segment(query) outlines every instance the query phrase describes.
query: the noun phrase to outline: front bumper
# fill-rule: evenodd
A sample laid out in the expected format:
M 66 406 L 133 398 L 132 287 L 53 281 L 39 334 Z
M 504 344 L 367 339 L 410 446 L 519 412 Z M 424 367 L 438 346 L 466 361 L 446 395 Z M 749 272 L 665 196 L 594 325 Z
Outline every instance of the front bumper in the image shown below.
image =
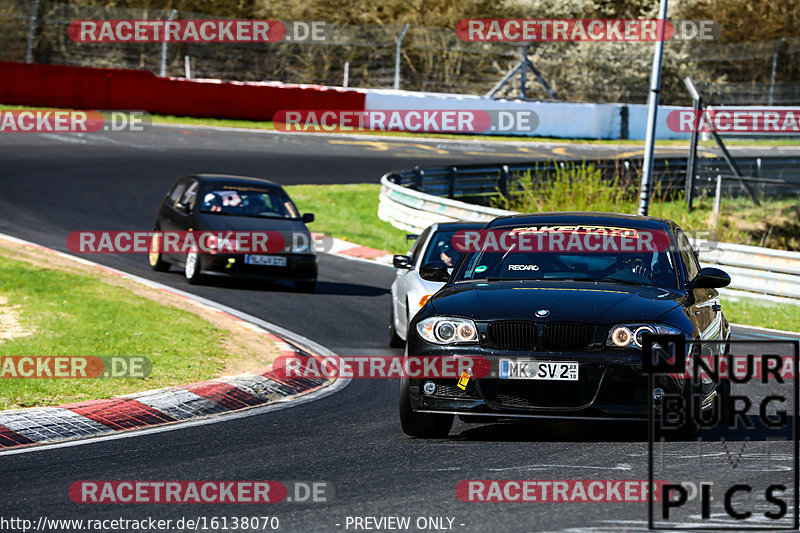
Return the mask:
M 650 394 L 648 378 L 642 371 L 640 352 L 612 350 L 597 350 L 582 352 L 561 352 L 528 354 L 508 352 L 486 351 L 471 353 L 462 350 L 459 355 L 481 356 L 489 360 L 493 369 L 497 368 L 501 358 L 549 361 L 577 361 L 579 365 L 578 381 L 556 381 L 503 379 L 493 376 L 470 379 L 465 391 L 458 388 L 456 379 L 438 379 L 412 378 L 403 383 L 409 387 L 412 409 L 420 412 L 457 414 L 461 415 L 518 418 L 557 418 L 633 420 L 647 420 Z M 684 381 L 666 376 L 657 376 L 656 386 L 667 392 L 681 392 Z M 437 389 L 431 394 L 424 394 L 421 384 L 433 380 Z
M 239 277 L 266 279 L 285 279 L 297 281 L 313 281 L 317 279 L 317 259 L 315 255 L 309 254 L 274 254 L 274 256 L 286 257 L 286 266 L 251 265 L 245 263 L 245 254 L 206 254 L 199 256 L 201 271 L 206 274 L 227 275 Z

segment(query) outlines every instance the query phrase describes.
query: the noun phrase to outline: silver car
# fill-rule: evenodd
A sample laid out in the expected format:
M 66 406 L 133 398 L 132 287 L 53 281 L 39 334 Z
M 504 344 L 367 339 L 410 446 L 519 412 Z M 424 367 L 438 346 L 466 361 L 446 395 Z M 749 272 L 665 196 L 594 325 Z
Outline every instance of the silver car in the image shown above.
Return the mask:
M 404 347 L 409 320 L 424 306 L 429 297 L 439 290 L 445 283 L 422 280 L 419 274 L 420 266 L 433 261 L 440 261 L 451 267 L 455 265 L 461 254 L 453 247 L 452 238 L 456 232 L 466 230 L 479 230 L 484 227 L 484 223 L 455 222 L 451 223 L 435 223 L 424 230 L 416 240 L 408 255 L 394 255 L 393 264 L 397 270 L 396 278 L 391 287 L 392 305 L 389 332 L 389 346 L 394 347 Z

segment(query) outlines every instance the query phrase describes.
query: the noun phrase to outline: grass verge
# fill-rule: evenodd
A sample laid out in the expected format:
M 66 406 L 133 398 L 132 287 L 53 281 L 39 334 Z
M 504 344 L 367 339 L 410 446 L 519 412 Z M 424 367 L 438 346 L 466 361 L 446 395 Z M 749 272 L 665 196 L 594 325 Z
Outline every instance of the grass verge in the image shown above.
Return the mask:
M 0 248 L 0 319 L 15 332 L 0 341 L 0 356 L 147 356 L 152 364 L 152 373 L 144 379 L 54 379 L 4 378 L 0 409 L 53 405 L 107 397 L 214 378 L 224 373 L 236 373 L 268 364 L 278 353 L 277 348 L 261 334 L 220 318 L 201 317 L 185 302 L 182 309 L 167 301 L 172 297 L 154 289 L 125 286 L 134 282 L 114 276 L 117 280 L 105 279 L 113 275 L 88 267 L 68 265 L 70 261 L 20 247 L 13 251 L 5 241 Z
M 312 231 L 329 233 L 334 237 L 346 240 L 361 245 L 397 253 L 405 253 L 411 245 L 406 242 L 406 233 L 377 218 L 377 213 L 379 200 L 380 184 L 348 184 L 346 185 L 300 185 L 284 187 L 302 212 L 314 212 L 316 221 L 309 226 Z
M 746 299 L 729 299 L 723 298 L 723 310 L 726 317 L 731 323 L 796 332 L 800 332 L 800 306 L 765 302 Z

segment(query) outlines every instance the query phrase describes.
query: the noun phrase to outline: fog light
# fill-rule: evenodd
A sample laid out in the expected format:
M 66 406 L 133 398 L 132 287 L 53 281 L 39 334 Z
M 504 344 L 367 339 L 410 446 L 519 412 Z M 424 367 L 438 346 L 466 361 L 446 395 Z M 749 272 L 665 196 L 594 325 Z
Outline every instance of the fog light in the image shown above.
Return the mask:
M 664 392 L 661 388 L 655 388 L 653 391 L 653 399 L 657 401 L 662 399 Z
M 432 381 L 426 381 L 423 385 L 423 392 L 427 395 L 432 395 L 435 393 L 436 389 L 436 384 Z

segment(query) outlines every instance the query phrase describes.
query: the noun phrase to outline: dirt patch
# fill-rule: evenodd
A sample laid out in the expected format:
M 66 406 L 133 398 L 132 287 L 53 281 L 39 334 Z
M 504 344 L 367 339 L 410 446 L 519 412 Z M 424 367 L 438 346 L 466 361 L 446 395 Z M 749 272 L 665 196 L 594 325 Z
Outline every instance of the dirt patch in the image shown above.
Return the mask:
M 794 251 L 800 250 L 800 205 L 787 205 L 771 211 L 766 211 L 762 208 L 751 208 L 742 216 L 726 218 L 726 222 L 739 233 L 745 235 L 744 244 Z
M 7 297 L 0 295 L 0 342 L 3 341 L 33 335 L 33 331 L 22 326 L 19 321 L 19 306 L 9 306 Z
M 42 268 L 83 275 L 89 275 L 106 284 L 125 288 L 133 293 L 162 305 L 185 310 L 198 316 L 218 328 L 226 332 L 222 342 L 223 348 L 229 356 L 223 372 L 227 375 L 239 374 L 265 367 L 279 355 L 279 350 L 263 331 L 250 324 L 213 309 L 208 308 L 192 300 L 171 293 L 161 289 L 151 288 L 97 266 L 83 263 L 60 255 L 41 247 L 17 243 L 0 239 L 0 254 L 12 259 L 22 260 Z M 10 331 L 16 331 L 16 336 L 33 334 L 20 326 L 17 320 L 19 311 L 12 306 L 7 306 L 7 300 L 0 295 L 0 339 L 13 337 L 3 337 L 7 319 Z

